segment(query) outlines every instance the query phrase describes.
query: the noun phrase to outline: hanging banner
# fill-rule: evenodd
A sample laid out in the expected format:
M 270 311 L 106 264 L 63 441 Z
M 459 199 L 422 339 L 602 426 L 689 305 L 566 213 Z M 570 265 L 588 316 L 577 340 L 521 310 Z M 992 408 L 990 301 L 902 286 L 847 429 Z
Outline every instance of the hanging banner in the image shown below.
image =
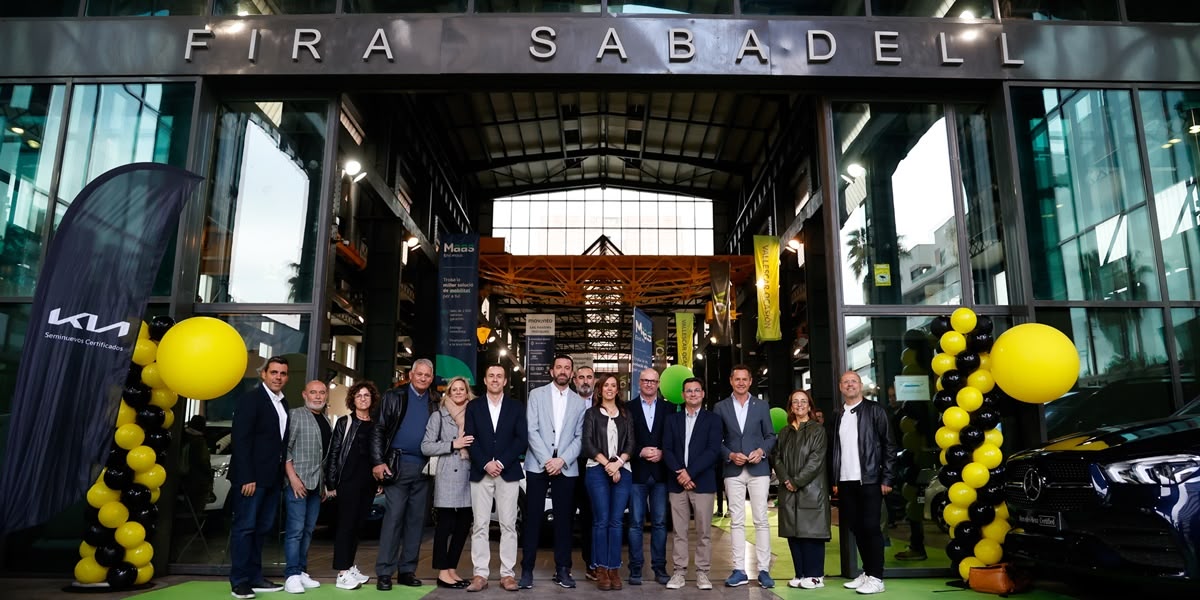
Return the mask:
M 532 389 L 543 386 L 551 382 L 550 368 L 552 367 L 555 353 L 555 316 L 551 314 L 532 314 L 526 316 L 525 326 L 527 394 Z
M 732 289 L 730 277 L 730 265 L 726 262 L 712 262 L 709 266 L 710 273 L 711 295 L 706 316 L 710 324 L 711 342 L 714 346 L 730 346 L 732 342 Z
M 660 373 L 668 367 L 668 338 L 670 321 L 669 317 L 663 316 L 652 317 L 653 357 L 652 366 Z
M 684 366 L 690 369 L 693 367 L 694 347 L 693 314 L 689 312 L 679 312 L 675 314 L 677 349 L 676 351 L 677 357 L 676 363 Z
M 653 366 L 653 327 L 651 319 L 639 309 L 633 308 L 633 317 L 632 345 L 631 360 L 631 375 L 635 380 L 642 370 Z
M 80 499 L 96 477 L 92 467 L 105 462 L 113 436 L 112 431 L 142 317 L 166 247 L 177 227 L 179 214 L 201 179 L 188 171 L 164 165 L 142 163 L 113 168 L 87 185 L 73 200 L 53 238 L 38 280 L 16 376 L 0 490 L 0 533 L 41 524 Z
M 440 315 L 435 374 L 446 380 L 456 376 L 463 376 L 474 386 L 477 359 L 476 340 L 479 306 L 478 291 L 479 239 L 478 234 L 450 234 L 442 237 L 440 244 L 439 277 Z
M 780 248 L 779 239 L 774 236 L 753 236 L 756 279 L 758 316 L 756 338 L 760 341 L 776 341 L 781 339 L 781 320 L 779 281 L 779 258 Z

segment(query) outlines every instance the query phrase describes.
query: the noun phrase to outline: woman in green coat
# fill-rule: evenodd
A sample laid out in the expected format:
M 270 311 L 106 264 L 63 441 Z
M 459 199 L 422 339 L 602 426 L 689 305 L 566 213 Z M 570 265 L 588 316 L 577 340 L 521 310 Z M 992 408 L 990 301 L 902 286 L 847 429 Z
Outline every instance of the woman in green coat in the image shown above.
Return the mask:
M 789 583 L 789 587 L 811 589 L 823 587 L 824 546 L 830 540 L 830 502 L 826 469 L 826 436 L 823 426 L 812 417 L 813 407 L 811 398 L 806 391 L 798 390 L 789 395 L 788 423 L 779 434 L 773 457 L 776 476 L 780 483 L 778 517 L 780 536 L 787 538 L 795 567 L 795 577 Z

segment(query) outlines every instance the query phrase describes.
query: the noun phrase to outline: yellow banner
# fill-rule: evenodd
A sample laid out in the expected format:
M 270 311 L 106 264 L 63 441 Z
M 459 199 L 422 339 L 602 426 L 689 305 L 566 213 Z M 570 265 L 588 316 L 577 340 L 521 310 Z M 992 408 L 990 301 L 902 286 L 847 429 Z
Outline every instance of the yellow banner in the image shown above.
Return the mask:
M 779 260 L 780 246 L 778 238 L 774 236 L 754 236 L 754 256 L 755 260 L 758 314 L 757 337 L 758 341 L 773 341 L 781 339 L 781 319 L 779 283 Z
M 677 350 L 677 363 L 691 369 L 693 365 L 694 349 L 693 314 L 689 312 L 678 312 L 675 314 L 676 326 Z

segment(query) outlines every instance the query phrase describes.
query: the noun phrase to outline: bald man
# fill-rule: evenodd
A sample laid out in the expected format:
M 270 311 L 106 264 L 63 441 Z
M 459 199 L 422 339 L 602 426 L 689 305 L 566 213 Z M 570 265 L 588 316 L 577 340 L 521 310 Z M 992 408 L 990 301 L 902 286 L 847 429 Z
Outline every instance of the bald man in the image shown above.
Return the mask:
M 666 518 L 668 503 L 667 484 L 668 476 L 663 459 L 663 443 L 667 416 L 675 410 L 659 395 L 659 373 L 650 367 L 639 372 L 639 392 L 630 402 L 628 408 L 634 430 L 634 458 L 632 462 L 633 481 L 631 493 L 630 524 L 628 536 L 630 548 L 630 585 L 642 585 L 644 557 L 643 532 L 646 514 L 649 510 L 651 525 L 650 553 L 652 570 L 656 581 L 665 586 L 670 578 L 666 571 Z

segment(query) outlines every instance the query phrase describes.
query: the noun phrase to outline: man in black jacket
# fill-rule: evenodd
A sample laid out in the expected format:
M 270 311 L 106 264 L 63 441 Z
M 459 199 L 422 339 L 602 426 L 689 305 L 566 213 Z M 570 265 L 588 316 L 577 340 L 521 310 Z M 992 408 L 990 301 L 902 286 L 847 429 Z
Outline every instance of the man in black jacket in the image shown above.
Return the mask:
M 841 374 L 839 386 L 844 402 L 843 409 L 835 414 L 832 428 L 832 471 L 834 478 L 833 492 L 839 499 L 840 521 L 854 537 L 862 560 L 864 573 L 843 585 L 864 595 L 886 591 L 882 579 L 884 562 L 882 533 L 880 527 L 883 496 L 892 492 L 897 450 L 886 409 L 876 403 L 864 401 L 861 378 L 854 370 Z
M 371 432 L 370 449 L 374 477 L 381 482 L 390 481 L 385 487 L 385 513 L 382 523 L 376 567 L 377 590 L 391 590 L 393 573 L 397 575 L 397 583 L 414 587 L 422 585 L 415 575 L 426 512 L 429 481 L 422 471 L 428 459 L 419 451 L 427 421 L 437 405 L 436 393 L 430 389 L 434 375 L 432 362 L 427 359 L 417 359 L 410 371 L 409 384 L 386 391 L 381 398 L 377 423 Z M 388 462 L 389 456 L 399 455 L 399 461 Z

